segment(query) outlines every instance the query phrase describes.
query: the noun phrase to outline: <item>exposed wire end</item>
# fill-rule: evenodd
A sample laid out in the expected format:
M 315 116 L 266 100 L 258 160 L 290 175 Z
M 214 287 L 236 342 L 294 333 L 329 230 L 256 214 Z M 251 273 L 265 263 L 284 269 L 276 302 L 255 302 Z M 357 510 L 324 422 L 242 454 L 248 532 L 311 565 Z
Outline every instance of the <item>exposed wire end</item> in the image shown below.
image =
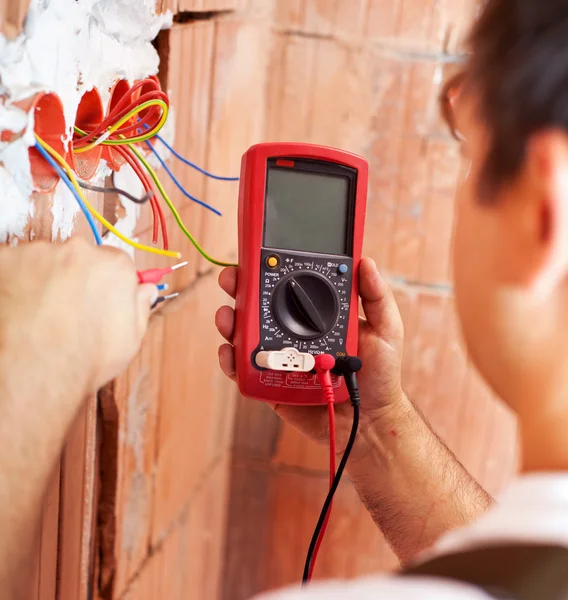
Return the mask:
M 159 284 L 156 286 L 158 291 L 166 291 L 169 289 L 169 285 L 166 283 L 162 283 L 164 284 Z
M 174 271 L 180 268 L 187 266 L 189 263 L 188 261 L 184 261 L 182 262 L 177 264 L 171 267 L 170 266 L 170 271 Z
M 190 200 L 209 210 L 219 216 L 223 214 L 217 209 L 190 194 L 180 182 L 169 168 L 166 163 L 148 140 L 145 143 L 151 151 L 156 157 L 162 167 L 182 194 Z
M 82 181 L 78 181 L 79 185 L 84 189 L 105 194 L 118 194 L 137 204 L 143 204 L 149 201 L 154 196 L 154 192 L 149 192 L 139 198 L 120 188 L 112 186 L 106 187 L 93 185 Z
M 176 292 L 166 296 L 159 296 L 151 307 L 151 309 L 152 309 L 156 308 L 159 304 L 165 302 L 165 301 L 173 299 L 179 296 L 180 294 Z

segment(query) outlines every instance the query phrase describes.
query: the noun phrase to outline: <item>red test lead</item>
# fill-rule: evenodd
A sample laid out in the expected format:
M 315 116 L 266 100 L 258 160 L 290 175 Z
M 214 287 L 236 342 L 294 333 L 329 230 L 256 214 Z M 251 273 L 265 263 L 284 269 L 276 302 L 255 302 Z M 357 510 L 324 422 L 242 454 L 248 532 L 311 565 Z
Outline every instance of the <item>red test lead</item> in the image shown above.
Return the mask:
M 153 269 L 142 271 L 137 272 L 139 284 L 159 284 L 166 275 L 170 274 L 174 271 L 187 265 L 189 263 L 185 261 L 171 267 L 160 269 Z

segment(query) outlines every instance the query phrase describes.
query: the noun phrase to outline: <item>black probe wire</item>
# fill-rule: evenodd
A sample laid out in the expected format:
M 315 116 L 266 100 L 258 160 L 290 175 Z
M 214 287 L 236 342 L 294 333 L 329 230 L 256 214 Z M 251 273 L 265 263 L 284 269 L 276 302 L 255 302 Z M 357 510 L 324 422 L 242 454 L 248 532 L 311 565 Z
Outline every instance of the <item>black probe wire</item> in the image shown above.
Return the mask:
M 83 188 L 88 190 L 105 194 L 116 194 L 120 195 L 137 204 L 143 204 L 149 201 L 154 194 L 154 192 L 148 192 L 143 196 L 139 198 L 122 189 L 112 186 L 107 187 L 99 186 L 92 185 L 81 181 L 79 181 L 79 185 Z
M 309 575 L 316 545 L 334 497 L 339 485 L 353 447 L 358 432 L 360 413 L 360 399 L 356 374 L 353 372 L 345 375 L 346 383 L 349 391 L 351 403 L 353 407 L 353 422 L 351 431 L 346 448 L 327 496 L 311 540 L 306 558 L 302 580 L 302 585 L 306 585 L 309 581 Z

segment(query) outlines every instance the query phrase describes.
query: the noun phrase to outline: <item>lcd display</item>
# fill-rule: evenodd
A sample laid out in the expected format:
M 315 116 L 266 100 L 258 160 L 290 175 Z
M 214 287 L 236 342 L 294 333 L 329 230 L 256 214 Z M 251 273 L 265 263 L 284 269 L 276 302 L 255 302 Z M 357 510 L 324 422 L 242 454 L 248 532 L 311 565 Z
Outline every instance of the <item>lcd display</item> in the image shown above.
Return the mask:
M 316 253 L 344 255 L 348 253 L 348 231 L 350 204 L 349 199 L 349 178 L 344 176 L 273 167 L 268 172 L 265 218 L 264 245 L 271 248 L 302 251 Z

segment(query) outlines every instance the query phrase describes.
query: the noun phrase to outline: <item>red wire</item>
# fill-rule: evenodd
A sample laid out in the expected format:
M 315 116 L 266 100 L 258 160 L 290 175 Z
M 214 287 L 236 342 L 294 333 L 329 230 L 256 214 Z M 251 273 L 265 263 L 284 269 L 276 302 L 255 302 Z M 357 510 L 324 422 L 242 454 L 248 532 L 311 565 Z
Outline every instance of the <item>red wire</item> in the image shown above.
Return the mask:
M 126 161 L 138 177 L 147 193 L 153 190 L 143 171 L 137 162 L 134 155 L 130 152 L 128 148 L 117 146 L 116 150 Z M 158 222 L 161 221 L 160 215 L 155 194 L 149 200 L 152 209 L 153 217 L 153 235 L 152 240 L 154 244 L 158 242 Z
M 169 249 L 169 241 L 166 220 L 161 206 L 155 195 L 150 200 L 154 216 L 153 237 L 153 243 L 157 242 L 158 233 L 157 229 L 159 220 L 161 228 L 164 249 Z M 125 159 L 131 167 L 142 183 L 146 192 L 154 191 L 151 184 L 142 167 L 135 156 L 129 148 L 120 146 L 115 147 Z
M 328 408 L 330 453 L 329 457 L 330 467 L 330 475 L 329 484 L 331 489 L 334 481 L 336 470 L 336 440 L 335 417 L 334 404 L 335 398 L 329 366 L 327 368 L 319 365 L 326 360 L 327 355 L 322 355 L 322 359 L 316 356 L 316 369 L 324 397 L 325 397 Z M 324 538 L 327 528 L 332 510 L 333 503 L 330 503 L 322 528 L 315 547 L 309 573 L 308 581 L 311 581 L 320 548 Z

